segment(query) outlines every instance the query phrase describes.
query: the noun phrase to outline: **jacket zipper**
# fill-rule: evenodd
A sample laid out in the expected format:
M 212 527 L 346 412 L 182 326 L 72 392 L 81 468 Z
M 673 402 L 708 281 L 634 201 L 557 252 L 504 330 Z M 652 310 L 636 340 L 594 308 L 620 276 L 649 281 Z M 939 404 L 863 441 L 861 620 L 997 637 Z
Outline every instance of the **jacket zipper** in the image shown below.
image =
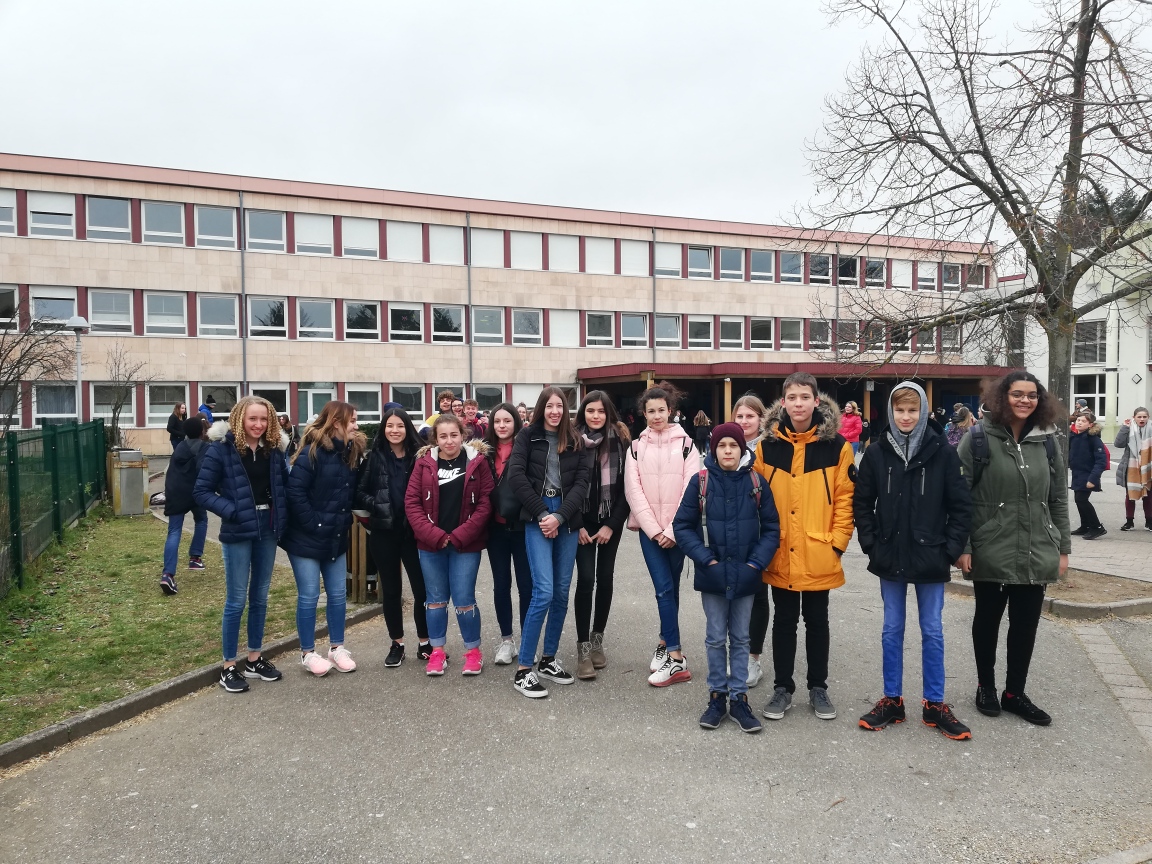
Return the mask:
M 830 489 L 827 478 L 827 469 L 821 469 L 826 492 L 827 501 L 830 506 L 832 502 L 830 493 Z
M 892 469 L 889 465 L 887 473 L 887 484 L 886 493 L 890 494 L 891 490 L 891 481 Z
M 921 472 L 921 496 L 923 499 L 925 492 L 925 472 L 926 468 L 922 467 Z

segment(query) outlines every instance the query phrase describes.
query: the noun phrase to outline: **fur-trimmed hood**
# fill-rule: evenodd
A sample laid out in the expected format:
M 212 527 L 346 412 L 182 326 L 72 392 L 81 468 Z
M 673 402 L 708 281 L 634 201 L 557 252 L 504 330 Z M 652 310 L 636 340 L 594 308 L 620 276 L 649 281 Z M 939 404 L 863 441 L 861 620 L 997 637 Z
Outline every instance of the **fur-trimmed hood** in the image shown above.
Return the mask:
M 486 442 L 481 439 L 474 439 L 462 445 L 462 450 L 465 451 L 469 461 L 471 461 L 479 456 L 485 456 L 490 452 L 491 448 Z M 430 454 L 433 459 L 438 459 L 439 446 L 429 444 L 422 447 L 417 451 L 416 458 L 418 459 Z
M 1087 434 L 1097 436 L 1101 435 L 1103 427 L 1101 423 L 1095 420 L 1086 431 Z M 1083 434 L 1073 431 L 1073 434 Z
M 840 433 L 841 413 L 836 403 L 826 393 L 818 393 L 817 407 L 814 413 L 814 426 L 818 440 L 833 440 Z M 770 441 L 778 440 L 778 428 L 785 416 L 783 400 L 778 398 L 767 410 L 765 414 L 763 439 Z
M 230 426 L 227 420 L 218 420 L 212 424 L 207 434 L 207 439 L 214 442 L 227 440 L 234 443 L 235 439 L 231 432 Z M 282 452 L 286 451 L 292 439 L 281 428 L 279 448 Z

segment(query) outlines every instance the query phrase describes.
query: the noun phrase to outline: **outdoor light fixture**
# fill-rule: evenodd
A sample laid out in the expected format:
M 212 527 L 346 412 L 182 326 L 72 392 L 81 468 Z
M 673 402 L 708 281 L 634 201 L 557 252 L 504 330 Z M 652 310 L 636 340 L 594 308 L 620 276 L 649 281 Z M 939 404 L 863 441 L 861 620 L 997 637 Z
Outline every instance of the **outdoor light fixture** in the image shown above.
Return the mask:
M 75 397 L 76 403 L 76 424 L 82 423 L 82 360 L 81 335 L 83 331 L 89 329 L 89 322 L 82 316 L 74 315 L 65 322 L 64 327 L 73 331 L 76 337 L 75 345 L 76 367 Z
M 1133 384 L 1138 384 L 1142 382 L 1142 377 L 1138 374 L 1134 374 L 1131 379 Z

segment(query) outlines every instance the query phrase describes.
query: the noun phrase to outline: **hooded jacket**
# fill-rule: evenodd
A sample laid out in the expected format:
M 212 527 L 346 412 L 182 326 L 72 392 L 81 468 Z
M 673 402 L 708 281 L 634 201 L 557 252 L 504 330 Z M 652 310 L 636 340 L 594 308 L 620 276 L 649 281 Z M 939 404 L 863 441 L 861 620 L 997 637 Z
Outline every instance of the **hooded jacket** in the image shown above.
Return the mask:
M 168 516 L 185 514 L 198 508 L 194 499 L 194 487 L 209 443 L 202 438 L 181 440 L 176 447 L 165 474 L 165 500 L 164 515 Z
M 758 593 L 763 583 L 762 572 L 774 555 L 779 544 L 779 521 L 772 495 L 766 483 L 761 483 L 759 503 L 751 479 L 753 456 L 745 449 L 738 469 L 731 471 L 724 470 L 709 456 L 704 459 L 708 478 L 705 493 L 705 506 L 709 546 L 704 545 L 699 496 L 700 480 L 699 473 L 689 481 L 674 520 L 674 529 L 678 545 L 695 564 L 694 589 L 703 593 L 722 595 L 729 600 Z
M 219 539 L 221 543 L 240 542 L 264 539 L 264 530 L 256 509 L 253 492 L 227 421 L 220 420 L 213 424 L 208 434 L 211 444 L 204 456 L 203 463 L 194 487 L 194 499 L 196 503 L 221 517 Z M 270 477 L 272 526 L 277 542 L 282 536 L 289 521 L 286 495 L 287 471 L 284 453 L 289 438 L 281 431 L 279 446 L 270 453 Z
M 1102 474 L 1107 466 L 1107 454 L 1100 436 L 1103 427 L 1096 421 L 1083 433 L 1074 433 L 1069 436 L 1069 448 L 1068 459 L 1071 472 L 1071 487 L 1074 491 L 1100 491 Z M 1093 484 L 1092 489 L 1086 488 L 1089 482 Z
M 442 551 L 444 538 L 449 536 L 452 546 L 459 552 L 479 552 L 486 547 L 488 532 L 488 523 L 492 507 L 490 496 L 494 485 L 486 454 L 489 447 L 482 441 L 472 441 L 462 446 L 462 452 L 467 456 L 459 524 L 449 535 L 438 526 L 439 508 L 438 446 L 425 446 L 418 451 L 405 496 L 405 514 L 416 538 L 418 549 L 428 552 Z
M 766 411 L 764 436 L 758 448 L 754 467 L 768 482 L 780 517 L 781 535 L 779 548 L 764 573 L 763 580 L 772 586 L 793 591 L 818 591 L 840 587 L 845 581 L 840 556 L 847 548 L 853 533 L 852 499 L 857 472 L 851 447 L 839 433 L 840 413 L 834 402 L 825 394 L 820 394 L 810 428 L 802 433 L 795 432 L 780 399 Z
M 688 483 L 699 472 L 701 465 L 699 453 L 692 444 L 692 440 L 680 425 L 670 422 L 659 434 L 647 426 L 631 444 L 625 462 L 625 492 L 630 509 L 628 527 L 633 530 L 641 530 L 651 539 L 662 533 L 670 539 L 675 539 L 673 523 Z
M 288 475 L 286 490 L 289 514 L 288 527 L 280 544 L 290 555 L 330 562 L 347 552 L 357 474 L 357 469 L 346 463 L 347 444 L 334 438 L 332 451 L 317 444 L 300 452 Z
M 360 466 L 355 495 L 355 508 L 369 512 L 368 526 L 371 531 L 385 531 L 400 530 L 407 527 L 404 504 L 406 490 L 415 460 L 414 456 L 399 460 L 391 451 L 372 448 Z
M 506 479 L 522 506 L 521 522 L 537 522 L 549 512 L 543 501 L 542 494 L 544 488 L 548 454 L 548 443 L 542 422 L 528 425 L 517 434 L 505 469 Z M 583 527 L 582 510 L 588 490 L 592 456 L 591 452 L 581 447 L 575 448 L 570 447 L 558 455 L 562 496 L 560 508 L 555 515 L 574 532 Z

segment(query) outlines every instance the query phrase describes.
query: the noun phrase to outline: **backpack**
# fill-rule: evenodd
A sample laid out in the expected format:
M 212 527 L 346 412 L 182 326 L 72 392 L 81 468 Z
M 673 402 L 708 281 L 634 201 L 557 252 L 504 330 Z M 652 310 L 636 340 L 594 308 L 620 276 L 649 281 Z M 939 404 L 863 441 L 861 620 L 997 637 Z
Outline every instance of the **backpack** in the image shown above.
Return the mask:
M 633 440 L 629 449 L 633 458 L 638 460 L 638 446 L 640 442 L 639 437 L 638 439 Z M 683 448 L 682 457 L 685 461 L 687 459 L 689 454 L 696 448 L 690 443 Z
M 981 422 L 977 422 L 969 429 L 968 434 L 971 439 L 971 452 L 973 463 L 972 487 L 976 487 L 985 466 L 990 463 L 990 447 L 987 434 Z M 1043 441 L 1052 476 L 1056 475 L 1055 458 L 1055 444 L 1052 435 L 1044 436 Z
M 708 472 L 708 468 L 702 468 L 698 474 L 699 494 L 699 504 L 704 545 L 709 546 L 705 505 Z M 761 501 L 761 476 L 755 471 L 751 471 L 750 475 L 758 512 Z

